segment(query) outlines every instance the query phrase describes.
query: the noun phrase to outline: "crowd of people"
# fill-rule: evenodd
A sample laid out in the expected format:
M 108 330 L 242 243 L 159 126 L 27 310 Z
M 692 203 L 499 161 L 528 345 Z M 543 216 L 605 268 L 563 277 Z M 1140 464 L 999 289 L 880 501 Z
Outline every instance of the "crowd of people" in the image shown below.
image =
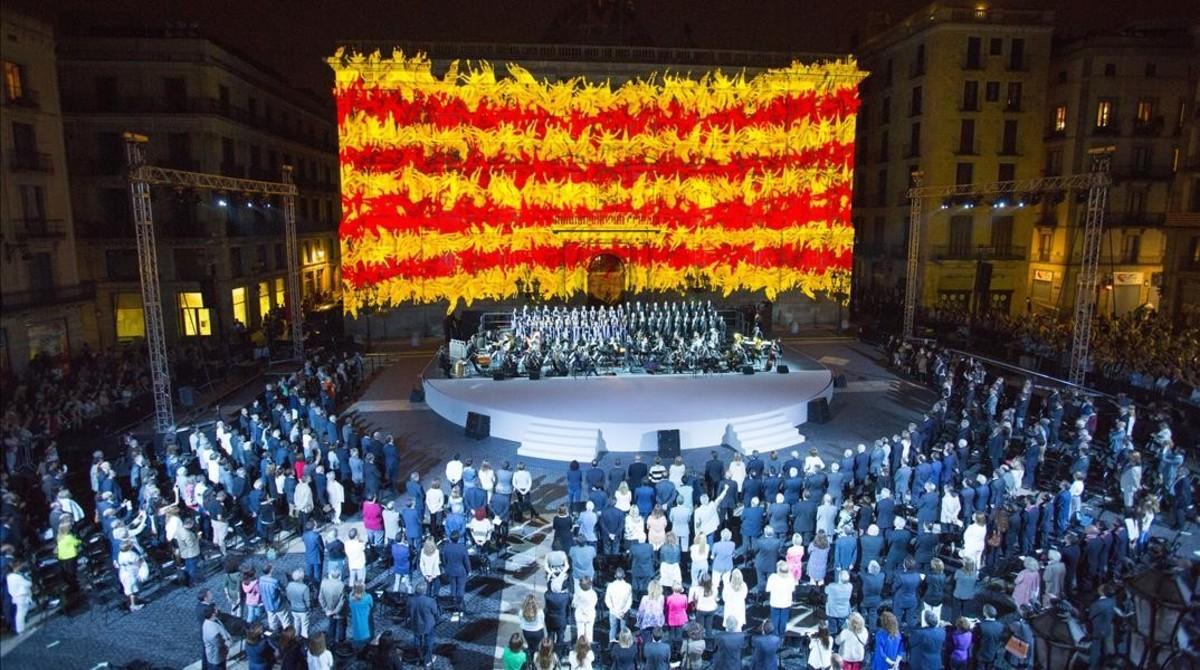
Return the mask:
M 465 605 L 469 579 L 489 570 L 509 542 L 509 527 L 547 513 L 553 542 L 541 561 L 547 590 L 530 592 L 517 608 L 519 627 L 501 653 L 505 668 L 701 668 L 770 670 L 800 655 L 811 669 L 1033 668 L 1031 614 L 1047 606 L 1071 612 L 1090 633 L 1089 666 L 1097 669 L 1108 655 L 1126 653 L 1129 605 L 1121 583 L 1144 557 L 1167 551 L 1149 536 L 1154 524 L 1180 529 L 1194 517 L 1194 480 L 1168 426 L 1122 402 L 1109 416 L 1086 395 L 1009 385 L 973 360 L 900 344 L 887 351 L 900 370 L 936 388 L 942 398 L 904 431 L 824 457 L 818 450 L 723 455 L 715 450 L 701 468 L 637 455 L 568 466 L 559 482 L 567 495 L 556 511 L 534 509 L 534 480 L 526 465 L 450 457 L 442 472 L 423 474 L 404 467 L 404 450 L 391 436 L 364 432 L 336 411 L 363 384 L 362 358 L 348 354 L 314 354 L 298 372 L 271 385 L 235 418 L 159 450 L 126 438 L 127 477 L 101 452 L 88 473 L 95 511 L 87 515 L 55 465 L 45 466 L 40 490 L 50 514 L 36 519 L 6 476 L 0 527 L 4 618 L 20 634 L 42 585 L 26 557 L 46 538 L 68 589 L 83 588 L 89 541 L 98 536 L 106 568 L 132 613 L 143 608 L 142 594 L 164 577 L 155 552 L 179 563 L 179 581 L 196 588 L 205 668 L 222 668 L 239 643 L 251 668 L 331 668 L 338 648 L 361 654 L 378 667 L 400 667 L 405 647 L 430 666 L 439 625 L 474 616 Z M 286 535 L 303 548 L 303 568 L 283 571 L 278 553 Z M 402 603 L 404 625 L 391 627 L 380 621 L 381 591 Z M 214 561 L 223 573 L 220 599 L 200 585 Z M 1099 492 L 1118 501 L 1106 518 L 1093 502 Z M 50 444 L 39 460 L 53 464 L 58 458 Z M 228 630 L 234 618 L 245 628 L 236 637 Z

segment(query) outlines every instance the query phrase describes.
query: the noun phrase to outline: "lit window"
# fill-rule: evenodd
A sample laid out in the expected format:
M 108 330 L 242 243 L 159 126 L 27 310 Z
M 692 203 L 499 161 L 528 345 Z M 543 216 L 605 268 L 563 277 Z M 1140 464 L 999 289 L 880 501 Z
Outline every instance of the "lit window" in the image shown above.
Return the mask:
M 10 101 L 17 101 L 22 99 L 25 95 L 23 77 L 23 68 L 18 64 L 8 61 L 4 61 L 3 65 L 4 73 L 4 80 L 6 100 Z
M 1143 99 L 1138 101 L 1136 119 L 1139 124 L 1147 124 L 1153 121 L 1155 110 L 1155 101 L 1148 99 Z
M 116 336 L 118 340 L 126 340 L 145 337 L 145 327 L 144 314 L 141 296 L 137 293 L 118 293 L 115 297 L 115 324 Z
M 248 325 L 248 317 L 246 287 L 236 287 L 231 290 L 232 311 L 234 320 L 244 326 Z
M 210 310 L 204 307 L 203 294 L 199 292 L 180 292 L 178 298 L 184 336 L 208 336 L 212 334 L 211 329 Z
M 281 307 L 285 305 L 285 298 L 284 279 L 281 277 L 275 280 L 275 290 L 276 296 L 275 305 Z
M 1112 121 L 1113 111 L 1113 103 L 1109 100 L 1102 100 L 1098 102 L 1095 123 L 1096 128 L 1105 128 L 1109 127 Z
M 258 285 L 259 307 L 259 313 L 260 321 L 266 317 L 270 312 L 272 308 L 271 299 L 270 282 L 260 282 Z
M 1067 116 L 1067 107 L 1061 105 L 1055 108 L 1054 125 L 1054 130 L 1057 132 L 1065 131 Z

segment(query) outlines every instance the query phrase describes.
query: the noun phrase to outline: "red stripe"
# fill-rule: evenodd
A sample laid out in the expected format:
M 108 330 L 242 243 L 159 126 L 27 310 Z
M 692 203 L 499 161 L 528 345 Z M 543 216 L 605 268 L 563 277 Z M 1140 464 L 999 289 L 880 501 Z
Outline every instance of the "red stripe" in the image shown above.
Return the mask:
M 586 129 L 598 127 L 620 133 L 638 134 L 651 130 L 673 130 L 682 136 L 698 126 L 703 128 L 736 129 L 758 125 L 789 123 L 801 119 L 828 119 L 843 118 L 856 112 L 860 104 L 856 87 L 842 87 L 830 92 L 808 92 L 780 96 L 748 113 L 743 104 L 703 115 L 684 107 L 677 101 L 670 101 L 664 109 L 656 105 L 633 110 L 626 105 L 619 105 L 591 114 L 573 112 L 564 118 L 539 107 L 521 107 L 483 99 L 473 111 L 458 97 L 443 93 L 414 90 L 405 91 L 411 100 L 403 98 L 397 88 L 366 87 L 361 81 L 336 92 L 339 127 L 351 114 L 360 113 L 383 120 L 393 117 L 398 125 L 431 124 L 439 128 L 451 128 L 464 125 L 493 129 L 505 124 L 542 133 L 549 127 L 568 129 L 574 138 Z
M 793 247 L 773 247 L 757 250 L 752 245 L 722 246 L 710 249 L 674 249 L 667 253 L 660 249 L 615 243 L 597 244 L 567 242 L 560 246 L 490 252 L 467 251 L 435 259 L 390 259 L 381 263 L 362 263 L 342 266 L 343 278 L 351 288 L 360 288 L 398 277 L 425 279 L 475 273 L 495 268 L 508 269 L 531 265 L 552 268 L 575 268 L 583 266 L 598 254 L 614 254 L 635 265 L 661 262 L 677 269 L 723 266 L 734 267 L 745 264 L 766 270 L 781 268 L 822 273 L 832 269 L 850 269 L 853 253 L 849 250 L 839 253 L 823 249 L 797 249 Z
M 471 226 L 484 224 L 506 228 L 561 225 L 564 219 L 574 217 L 590 217 L 600 221 L 608 217 L 632 216 L 645 218 L 648 226 L 667 228 L 692 228 L 716 225 L 735 230 L 761 226 L 773 229 L 785 229 L 813 221 L 827 221 L 849 225 L 851 181 L 837 181 L 823 193 L 815 196 L 809 191 L 760 200 L 749 206 L 739 200 L 722 203 L 703 209 L 686 205 L 671 207 L 657 203 L 637 210 L 628 204 L 613 205 L 594 211 L 575 211 L 544 207 L 505 208 L 488 203 L 478 206 L 468 199 L 461 199 L 448 211 L 439 203 L 423 200 L 416 203 L 404 194 L 388 194 L 365 199 L 358 195 L 343 195 L 343 210 L 347 215 L 339 227 L 342 239 L 356 239 L 377 228 L 403 232 L 450 233 L 470 231 Z
M 849 168 L 853 166 L 854 143 L 830 142 L 824 145 L 795 151 L 783 156 L 757 156 L 730 160 L 727 164 L 713 160 L 685 161 L 673 155 L 660 157 L 651 164 L 643 160 L 620 163 L 611 166 L 593 163 L 584 165 L 565 160 L 520 159 L 506 156 L 488 158 L 474 148 L 463 158 L 452 152 L 443 152 L 427 156 L 421 147 L 365 148 L 348 148 L 341 151 L 341 164 L 362 173 L 395 173 L 409 167 L 427 174 L 453 172 L 479 176 L 477 183 L 485 187 L 492 176 L 504 175 L 513 179 L 519 188 L 523 188 L 528 180 L 543 181 L 552 180 L 585 183 L 617 183 L 630 188 L 641 177 L 677 177 L 710 176 L 730 179 L 797 166 L 813 169 Z

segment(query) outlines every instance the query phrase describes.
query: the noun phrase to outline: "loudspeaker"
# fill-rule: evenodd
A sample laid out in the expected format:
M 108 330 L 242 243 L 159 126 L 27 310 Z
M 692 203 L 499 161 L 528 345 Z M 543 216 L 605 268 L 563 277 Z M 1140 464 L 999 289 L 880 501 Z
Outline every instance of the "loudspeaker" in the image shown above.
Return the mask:
M 467 422 L 465 429 L 466 436 L 473 439 L 480 440 L 487 439 L 490 435 L 490 416 L 481 414 L 474 412 L 468 412 Z
M 808 402 L 807 410 L 808 414 L 807 420 L 812 423 L 821 424 L 828 423 L 831 419 L 831 415 L 828 402 L 825 398 L 816 398 Z
M 755 371 L 752 365 L 744 365 L 742 368 L 742 373 L 745 375 L 754 375 Z
M 413 388 L 410 392 L 409 403 L 421 403 L 425 402 L 425 393 L 422 387 L 418 386 Z
M 680 444 L 680 431 L 677 429 L 661 430 L 657 431 L 658 449 L 658 456 L 661 458 L 673 458 L 680 455 L 681 451 Z
M 502 381 L 507 378 L 504 372 L 500 371 L 493 372 L 493 379 L 496 381 Z
M 541 370 L 530 370 L 528 373 L 528 378 L 531 380 L 540 380 L 541 376 Z
M 789 369 L 787 365 L 780 364 L 776 366 L 777 373 L 782 374 L 789 374 Z

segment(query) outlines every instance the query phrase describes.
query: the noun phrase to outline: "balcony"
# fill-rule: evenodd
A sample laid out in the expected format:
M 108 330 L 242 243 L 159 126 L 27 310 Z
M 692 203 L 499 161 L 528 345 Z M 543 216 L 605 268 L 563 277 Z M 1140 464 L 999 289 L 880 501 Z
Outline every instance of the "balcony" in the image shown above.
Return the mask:
M 1001 246 L 939 245 L 933 247 L 933 260 L 1002 261 L 1025 260 L 1027 248 L 1009 245 Z
M 37 172 L 49 174 L 53 173 L 53 163 L 51 155 L 47 153 L 43 153 L 24 151 L 14 151 L 10 156 L 10 169 L 15 172 Z
M 1133 135 L 1143 137 L 1150 137 L 1162 135 L 1165 125 L 1163 117 L 1159 116 L 1146 120 L 1135 120 L 1133 127 Z
M 5 312 L 22 310 L 37 307 L 44 307 L 68 303 L 88 301 L 95 298 L 95 283 L 87 282 L 72 286 L 52 287 L 23 291 L 5 292 L 0 295 L 0 306 Z
M 41 217 L 33 218 L 17 218 L 13 220 L 15 232 L 18 239 L 42 239 L 63 238 L 66 234 L 65 220 L 61 219 L 49 219 Z
M 1101 136 L 1108 137 L 1119 136 L 1121 132 L 1120 124 L 1116 122 L 1111 122 L 1105 125 L 1097 125 L 1092 128 L 1091 134 L 1095 136 Z
M 1125 164 L 1116 166 L 1111 170 L 1115 182 L 1132 181 L 1169 181 L 1174 179 L 1175 173 L 1170 166 L 1141 166 L 1133 164 Z
M 1061 129 L 1049 129 L 1044 135 L 1044 139 L 1047 141 L 1060 140 L 1066 138 L 1066 132 L 1065 127 Z
M 1153 228 L 1165 226 L 1166 220 L 1166 214 L 1162 212 L 1155 213 L 1126 213 L 1106 216 L 1105 221 L 1106 226 L 1128 227 L 1135 228 Z
M 3 103 L 5 107 L 10 107 L 32 109 L 40 109 L 40 103 L 36 92 L 31 90 L 25 89 L 17 96 L 11 96 L 6 93 L 3 97 Z

